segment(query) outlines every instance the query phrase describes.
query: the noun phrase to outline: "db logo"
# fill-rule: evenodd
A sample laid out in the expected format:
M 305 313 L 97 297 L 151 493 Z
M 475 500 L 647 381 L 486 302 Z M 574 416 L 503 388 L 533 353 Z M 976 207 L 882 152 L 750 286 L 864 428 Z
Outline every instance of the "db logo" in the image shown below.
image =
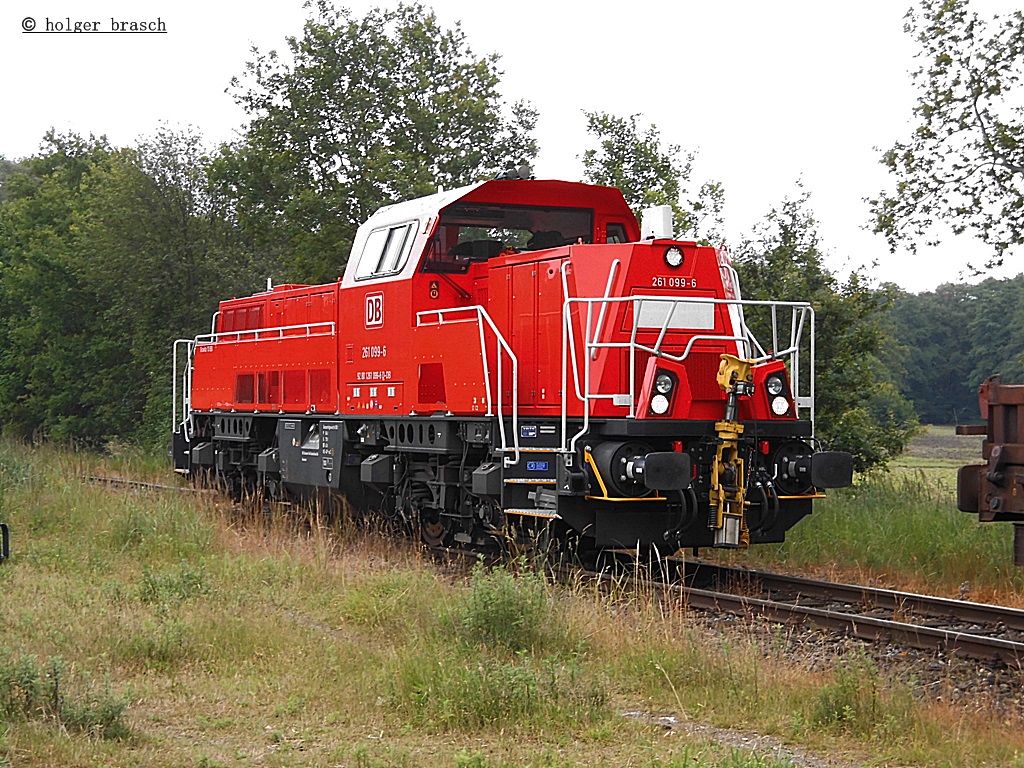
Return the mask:
M 383 308 L 383 293 L 368 293 L 365 298 L 365 311 L 364 320 L 366 328 L 371 328 L 382 327 L 384 323 Z

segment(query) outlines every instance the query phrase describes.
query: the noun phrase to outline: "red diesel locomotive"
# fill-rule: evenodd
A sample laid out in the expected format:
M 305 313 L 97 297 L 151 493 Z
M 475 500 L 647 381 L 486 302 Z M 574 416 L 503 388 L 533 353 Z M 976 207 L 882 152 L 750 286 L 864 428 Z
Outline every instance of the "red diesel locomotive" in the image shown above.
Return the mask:
M 806 303 L 742 301 L 735 272 L 724 251 L 671 238 L 668 208 L 644 212 L 644 233 L 618 189 L 558 181 L 497 179 L 382 208 L 358 229 L 343 278 L 326 285 L 280 285 L 254 295 L 221 302 L 210 333 L 175 344 L 175 399 L 173 457 L 178 472 L 215 477 L 237 494 L 255 490 L 271 497 L 344 497 L 357 509 L 375 509 L 420 528 L 425 541 L 477 543 L 554 521 L 596 547 L 744 547 L 751 543 L 781 541 L 824 489 L 851 483 L 851 455 L 818 451 L 813 434 L 814 315 Z M 750 329 L 756 321 L 768 336 L 762 345 Z

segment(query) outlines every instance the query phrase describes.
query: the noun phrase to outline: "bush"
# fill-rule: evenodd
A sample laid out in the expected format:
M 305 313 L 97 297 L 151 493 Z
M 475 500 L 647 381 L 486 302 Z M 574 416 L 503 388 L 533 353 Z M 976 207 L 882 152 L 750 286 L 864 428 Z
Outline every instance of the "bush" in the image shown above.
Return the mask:
M 0 648 L 0 722 L 12 722 L 16 720 L 52 720 L 68 730 L 86 733 L 110 739 L 124 739 L 131 733 L 123 719 L 129 702 L 126 697 L 113 696 L 107 691 L 99 692 L 88 686 L 83 696 L 70 698 L 65 690 L 68 680 L 66 665 L 60 657 L 51 657 L 41 668 L 35 656 L 22 655 L 16 657 L 8 649 Z
M 504 568 L 487 569 L 481 563 L 474 567 L 469 593 L 451 611 L 451 627 L 464 641 L 514 652 L 537 651 L 554 646 L 566 647 L 569 643 L 568 630 L 564 620 L 553 611 L 548 598 L 548 588 L 543 576 L 534 572 L 526 571 L 517 575 Z

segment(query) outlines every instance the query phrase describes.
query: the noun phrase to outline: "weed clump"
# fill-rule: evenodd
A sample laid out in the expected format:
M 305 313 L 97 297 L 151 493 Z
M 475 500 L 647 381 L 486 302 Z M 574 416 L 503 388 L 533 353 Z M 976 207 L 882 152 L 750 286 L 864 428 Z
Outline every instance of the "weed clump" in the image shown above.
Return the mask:
M 397 671 L 393 695 L 398 710 L 416 724 L 446 731 L 491 728 L 540 728 L 553 725 L 591 723 L 607 717 L 607 692 L 602 684 L 585 673 L 579 658 L 566 661 L 548 660 L 536 661 L 523 654 L 510 659 L 468 656 L 455 650 L 435 648 L 416 657 L 405 659 Z
M 549 599 L 548 585 L 541 574 L 526 569 L 516 574 L 505 568 L 489 569 L 478 563 L 474 568 L 469 591 L 453 608 L 450 615 L 450 628 L 465 642 L 515 653 L 565 650 L 572 644 L 566 620 L 554 608 Z
M 862 735 L 894 736 L 911 731 L 912 725 L 911 708 L 908 701 L 902 701 L 898 693 L 887 689 L 875 663 L 864 654 L 859 654 L 841 661 L 837 668 L 835 680 L 822 688 L 812 704 L 812 720 L 816 726 Z
M 174 604 L 196 596 L 207 595 L 211 592 L 208 575 L 203 565 L 195 566 L 182 561 L 174 568 L 163 570 L 155 570 L 148 567 L 143 568 L 142 582 L 139 587 L 139 597 L 141 602 L 151 604 Z
M 584 666 L 585 657 L 580 644 L 574 641 L 566 615 L 553 600 L 549 586 L 542 575 L 525 569 L 488 568 L 480 563 L 474 568 L 468 589 L 459 595 L 432 631 L 425 633 L 415 653 L 403 656 L 396 667 L 388 698 L 401 715 L 419 725 L 444 731 L 488 729 L 543 729 L 552 725 L 590 723 L 609 717 L 606 684 Z
M 16 656 L 8 649 L 0 647 L 0 724 L 23 720 L 49 720 L 68 730 L 99 736 L 103 738 L 123 740 L 131 734 L 124 718 L 128 704 L 127 698 L 87 687 L 84 693 L 76 697 L 69 697 L 64 690 L 68 681 L 67 666 L 60 657 L 51 657 L 42 667 L 34 656 L 24 655 Z

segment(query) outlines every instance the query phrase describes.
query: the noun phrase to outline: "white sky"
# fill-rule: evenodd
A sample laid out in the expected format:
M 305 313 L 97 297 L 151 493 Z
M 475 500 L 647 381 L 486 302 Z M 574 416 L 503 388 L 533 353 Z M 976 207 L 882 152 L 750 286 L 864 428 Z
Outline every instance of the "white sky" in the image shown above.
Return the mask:
M 808 192 L 835 273 L 878 262 L 869 275 L 914 291 L 931 290 L 940 283 L 966 279 L 965 263 L 982 264 L 987 252 L 968 237 L 913 254 L 890 254 L 882 238 L 863 229 L 870 216 L 864 200 L 889 183 L 879 152 L 905 136 L 914 98 L 908 74 L 915 48 L 902 23 L 912 0 L 862 0 L 858 3 L 830 3 L 819 0 L 678 0 L 671 9 L 659 2 L 590 2 L 439 0 L 428 2 L 446 28 L 460 21 L 475 55 L 500 53 L 505 99 L 528 99 L 539 112 L 537 178 L 581 179 L 580 154 L 593 143 L 585 130 L 584 110 L 641 115 L 641 125 L 656 124 L 665 140 L 698 152 L 694 180 L 717 179 L 725 184 L 727 237 L 735 242 L 786 196 L 796 196 L 798 178 Z M 224 91 L 232 76 L 242 75 L 251 48 L 285 50 L 284 37 L 300 34 L 307 14 L 300 0 L 282 0 L 262 6 L 240 0 L 9 0 L 0 14 L 0 69 L 4 75 L 0 154 L 12 160 L 35 153 L 47 128 L 105 135 L 116 145 L 130 145 L 163 123 L 196 126 L 211 144 L 233 138 L 245 116 Z M 168 32 L 162 35 L 37 34 L 49 22 L 99 21 L 108 30 L 111 20 L 163 20 Z M 1015 9 L 1013 0 L 972 0 L 982 16 Z M 374 5 L 390 5 L 398 0 L 352 0 L 346 4 L 358 16 Z M 1024 266 L 1018 252 L 996 276 L 1016 275 Z M 36 33 L 22 34 L 25 17 L 36 19 Z

